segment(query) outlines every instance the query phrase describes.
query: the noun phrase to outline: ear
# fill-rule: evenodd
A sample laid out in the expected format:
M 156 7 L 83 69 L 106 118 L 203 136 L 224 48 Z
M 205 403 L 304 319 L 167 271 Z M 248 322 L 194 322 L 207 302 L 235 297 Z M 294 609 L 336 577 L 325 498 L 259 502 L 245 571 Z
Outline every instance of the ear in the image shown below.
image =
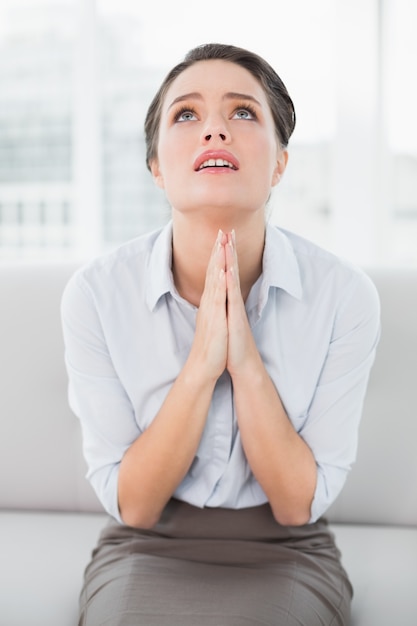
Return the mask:
M 156 184 L 159 188 L 164 189 L 164 182 L 162 174 L 159 167 L 159 164 L 156 158 L 150 162 L 150 167 L 152 176 Z
M 271 184 L 271 186 L 276 186 L 280 180 L 285 171 L 287 165 L 288 159 L 288 151 L 279 147 L 277 157 L 277 162 L 275 167 L 273 173 Z

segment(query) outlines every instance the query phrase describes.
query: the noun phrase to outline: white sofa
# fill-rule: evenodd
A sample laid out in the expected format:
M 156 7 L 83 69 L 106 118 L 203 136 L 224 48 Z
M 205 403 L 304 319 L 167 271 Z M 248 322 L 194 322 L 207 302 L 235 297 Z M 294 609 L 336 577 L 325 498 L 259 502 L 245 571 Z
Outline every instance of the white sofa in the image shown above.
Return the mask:
M 83 571 L 105 518 L 93 492 L 85 480 L 78 421 L 68 408 L 59 307 L 62 290 L 74 268 L 72 264 L 0 263 L 0 626 L 76 626 L 78 597 Z M 417 270 L 378 270 L 369 272 L 379 290 L 382 304 L 382 337 L 370 382 L 363 417 L 358 458 L 344 489 L 328 515 L 354 586 L 352 626 L 417 626 Z

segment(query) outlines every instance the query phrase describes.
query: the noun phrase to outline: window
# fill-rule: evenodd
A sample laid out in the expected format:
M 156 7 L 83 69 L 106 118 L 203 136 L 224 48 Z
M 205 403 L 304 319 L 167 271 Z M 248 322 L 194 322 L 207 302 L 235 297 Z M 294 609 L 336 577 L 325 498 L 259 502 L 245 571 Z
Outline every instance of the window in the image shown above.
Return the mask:
M 412 78 L 417 59 L 417 44 L 412 29 L 417 13 L 413 0 L 356 0 L 349 3 L 331 0 L 275 2 L 273 20 L 270 2 L 263 0 L 249 7 L 213 0 L 205 13 L 164 0 L 157 3 L 139 3 L 134 0 L 8 0 L 0 7 L 0 259 L 25 257 L 46 258 L 93 256 L 166 222 L 170 209 L 144 165 L 143 122 L 148 104 L 167 71 L 190 48 L 206 41 L 221 41 L 246 47 L 260 53 L 274 66 L 286 84 L 297 108 L 297 126 L 290 145 L 290 161 L 283 179 L 270 198 L 269 219 L 363 265 L 382 264 L 417 265 L 417 130 L 414 112 L 417 108 L 417 91 Z
M 383 77 L 381 114 L 384 120 L 385 162 L 383 176 L 385 183 L 385 197 L 389 199 L 384 208 L 388 214 L 388 225 L 381 238 L 384 246 L 393 249 L 392 255 L 395 260 L 415 264 L 417 253 L 417 88 L 413 75 L 417 66 L 417 40 L 415 34 L 415 25 L 417 21 L 417 4 L 412 0 L 391 0 L 383 4 L 383 34 L 384 46 L 381 52 L 384 71 Z
M 74 29 L 73 9 L 65 3 L 57 2 L 49 5 L 47 12 L 37 3 L 3 2 L 0 15 L 0 256 L 18 256 L 26 251 L 34 253 L 61 251 L 73 244 L 70 226 L 73 208 L 72 191 L 72 56 Z

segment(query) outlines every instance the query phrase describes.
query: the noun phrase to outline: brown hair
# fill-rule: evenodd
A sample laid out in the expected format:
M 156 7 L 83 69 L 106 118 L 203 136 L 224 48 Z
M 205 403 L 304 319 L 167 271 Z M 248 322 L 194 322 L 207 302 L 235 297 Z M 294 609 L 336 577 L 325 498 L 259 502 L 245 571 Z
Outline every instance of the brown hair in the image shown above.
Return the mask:
M 169 88 L 178 75 L 197 62 L 208 60 L 225 60 L 241 66 L 250 72 L 259 82 L 265 91 L 274 121 L 277 136 L 283 148 L 285 148 L 295 127 L 296 117 L 293 103 L 283 82 L 271 66 L 260 56 L 247 50 L 235 46 L 229 45 L 212 43 L 199 46 L 189 51 L 181 62 L 171 69 L 165 78 L 149 107 L 145 121 L 146 161 L 147 167 L 150 168 L 150 163 L 157 155 L 157 148 L 162 107 L 165 96 Z

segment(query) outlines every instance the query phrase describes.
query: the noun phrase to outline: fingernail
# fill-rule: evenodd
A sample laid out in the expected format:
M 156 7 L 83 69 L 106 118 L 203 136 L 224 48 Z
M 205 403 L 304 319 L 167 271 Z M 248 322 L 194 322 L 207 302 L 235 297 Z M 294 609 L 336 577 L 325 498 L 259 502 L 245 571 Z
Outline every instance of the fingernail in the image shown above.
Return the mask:
M 217 242 L 220 243 L 221 243 L 223 236 L 223 231 L 220 229 L 219 229 L 217 237 Z

